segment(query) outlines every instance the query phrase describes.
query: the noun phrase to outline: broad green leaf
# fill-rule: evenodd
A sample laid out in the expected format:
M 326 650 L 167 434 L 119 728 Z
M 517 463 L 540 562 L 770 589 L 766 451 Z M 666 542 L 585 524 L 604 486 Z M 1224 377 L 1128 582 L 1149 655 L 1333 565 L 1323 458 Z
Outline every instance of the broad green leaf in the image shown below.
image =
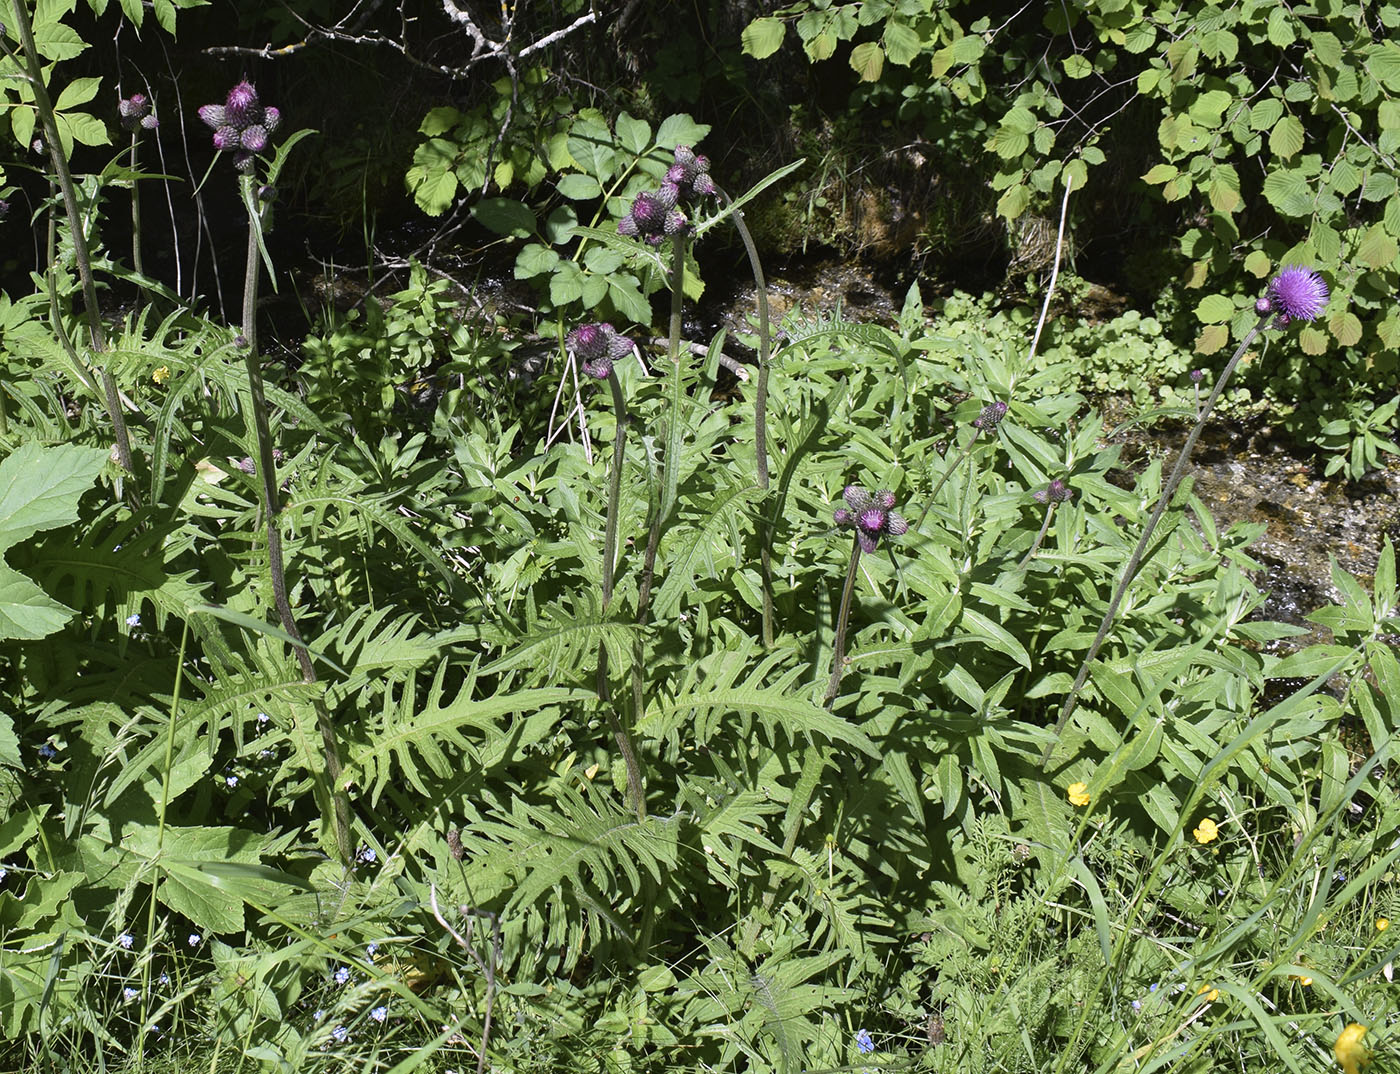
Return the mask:
M 681 145 L 696 147 L 706 136 L 710 130 L 709 124 L 696 123 L 689 114 L 679 113 L 665 118 L 658 127 L 655 140 L 658 147 L 670 151 Z
M 763 59 L 773 54 L 781 46 L 785 32 L 785 23 L 777 18 L 765 17 L 756 19 L 749 23 L 742 32 L 741 39 L 743 51 L 757 59 Z
M 1311 215 L 1313 208 L 1313 189 L 1306 176 L 1298 169 L 1280 169 L 1271 172 L 1264 181 L 1263 190 L 1268 201 L 1284 215 L 1298 217 Z
M 1271 152 L 1283 159 L 1289 159 L 1301 151 L 1304 144 L 1304 132 L 1302 123 L 1292 114 L 1282 116 L 1273 127 L 1269 140 Z
M 1253 130 L 1259 131 L 1271 129 L 1284 114 L 1284 106 L 1282 101 L 1276 97 L 1265 97 L 1254 104 L 1250 111 L 1250 125 Z
M 1338 343 L 1344 346 L 1350 346 L 1359 342 L 1362 336 L 1362 326 L 1358 317 L 1350 309 L 1339 309 L 1328 318 L 1328 326 L 1329 330 Z
M 862 82 L 878 82 L 884 67 L 885 53 L 880 44 L 875 42 L 863 42 L 852 49 L 849 59 L 850 66 L 857 74 Z
M 1383 225 L 1378 223 L 1371 226 L 1366 232 L 1357 250 L 1356 256 L 1359 261 L 1373 269 L 1380 269 L 1394 262 L 1400 250 L 1397 246 L 1397 240 L 1385 232 Z
M 102 81 L 100 77 L 85 77 L 76 79 L 63 88 L 54 103 L 54 108 L 58 111 L 68 110 L 88 102 L 97 94 Z
M 891 18 L 886 22 L 882 37 L 887 58 L 891 63 L 901 66 L 907 66 L 917 58 L 921 50 L 921 39 L 918 33 L 901 19 Z
M 23 764 L 20 754 L 20 743 L 15 732 L 12 717 L 0 712 L 0 765 L 16 768 L 22 768 Z
M 535 215 L 526 205 L 514 199 L 497 197 L 483 199 L 472 207 L 471 214 L 486 228 L 498 234 L 524 238 L 534 234 L 536 227 Z
M 596 179 L 583 173 L 573 172 L 562 177 L 555 186 L 561 196 L 574 200 L 590 200 L 601 196 L 602 188 Z
M 550 247 L 537 243 L 532 243 L 523 247 L 517 256 L 513 272 L 515 279 L 526 279 L 552 271 L 561 259 L 561 255 Z
M 1062 60 L 1062 66 L 1067 76 L 1072 79 L 1080 79 L 1088 76 L 1093 73 L 1093 65 L 1087 58 L 1078 54 L 1073 54 Z
M 78 500 L 95 481 L 108 457 L 106 450 L 68 445 L 47 447 L 31 442 L 22 445 L 0 464 L 0 553 L 36 533 L 76 521 Z M 35 584 L 0 562 L 0 638 L 36 639 L 52 633 L 71 617 L 72 611 L 48 597 Z
M 1195 308 L 1196 317 L 1202 322 L 1208 324 L 1216 324 L 1229 321 L 1235 315 L 1235 306 L 1231 299 L 1221 294 L 1211 294 L 1200 300 Z
M 646 152 L 652 144 L 651 126 L 644 120 L 636 118 L 624 111 L 617 118 L 614 123 L 618 143 L 638 157 Z

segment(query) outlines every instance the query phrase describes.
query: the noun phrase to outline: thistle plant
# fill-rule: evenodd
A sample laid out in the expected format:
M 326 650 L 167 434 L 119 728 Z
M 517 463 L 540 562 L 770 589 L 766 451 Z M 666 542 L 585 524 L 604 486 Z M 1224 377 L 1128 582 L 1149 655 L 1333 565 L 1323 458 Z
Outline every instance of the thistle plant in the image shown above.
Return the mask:
M 1243 355 L 1258 335 L 1267 328 L 1281 330 L 1294 321 L 1312 321 L 1321 314 L 1329 299 L 1328 286 L 1319 274 L 1305 267 L 1294 265 L 1282 268 L 1269 282 L 1266 294 L 1255 302 L 1256 321 L 1246 334 L 1220 375 L 1200 411 L 1140 538 L 1126 564 L 1111 597 L 1108 608 L 1066 698 L 1042 757 L 1042 765 L 1047 765 L 1059 736 L 1075 710 L 1078 697 L 1087 680 L 1091 666 L 1103 645 L 1127 590 L 1136 575 L 1153 534 L 1182 480 L 1192 452 L 1210 414 Z
M 605 613 L 613 598 L 619 508 L 628 416 L 624 395 L 614 365 L 633 350 L 633 342 L 606 323 L 588 323 L 577 327 L 566 337 L 566 346 L 587 376 L 608 382 L 614 407 L 615 429 L 609 484 L 603 555 L 602 586 L 602 606 Z M 631 737 L 613 705 L 608 676 L 608 659 L 606 645 L 600 641 L 597 662 L 596 690 L 604 707 L 612 734 L 626 766 L 629 789 L 639 821 L 645 819 L 646 807 L 640 767 Z
M 894 510 L 896 499 L 893 492 L 884 489 L 869 492 L 857 485 L 848 485 L 843 491 L 844 506 L 836 509 L 833 518 L 839 528 L 853 530 L 853 541 L 849 565 L 836 622 L 832 669 L 824 703 L 829 709 L 837 696 L 844 670 L 846 642 L 850 608 L 861 555 L 875 552 L 883 538 L 903 535 L 909 528 L 908 522 Z
M 1007 415 L 1009 408 L 1007 402 L 997 401 L 983 406 L 978 416 L 971 423 L 975 431 L 968 443 L 940 477 L 928 494 L 924 508 L 913 528 L 919 529 L 925 520 L 938 493 L 946 482 L 969 456 L 983 434 L 994 432 Z
M 265 517 L 274 604 L 283 630 L 291 638 L 304 683 L 316 683 L 317 675 L 311 655 L 299 629 L 289 600 L 282 540 L 278 519 L 281 507 L 275 455 L 269 425 L 266 397 L 259 361 L 256 318 L 263 230 L 267 225 L 268 201 L 256 178 L 256 154 L 267 146 L 269 134 L 279 125 L 280 115 L 276 108 L 263 106 L 254 87 L 246 79 L 230 90 L 223 105 L 203 105 L 198 112 L 200 119 L 214 130 L 213 145 L 219 151 L 234 151 L 233 165 L 240 173 L 239 187 L 248 220 L 248 229 L 241 331 L 235 343 L 242 348 L 252 404 L 246 416 L 249 433 L 257 447 L 256 469 L 261 509 Z M 351 841 L 349 801 L 341 785 L 343 767 L 335 727 L 324 704 L 318 702 L 317 707 L 337 847 L 343 864 L 349 868 L 355 849 Z

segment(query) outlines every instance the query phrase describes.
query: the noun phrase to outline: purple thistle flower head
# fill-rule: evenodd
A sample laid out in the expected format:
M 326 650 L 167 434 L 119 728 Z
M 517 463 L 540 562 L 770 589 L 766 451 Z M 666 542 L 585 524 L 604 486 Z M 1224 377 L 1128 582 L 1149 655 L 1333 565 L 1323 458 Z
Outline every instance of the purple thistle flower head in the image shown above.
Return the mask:
M 984 407 L 977 418 L 972 422 L 973 426 L 982 430 L 994 429 L 1006 416 L 1009 406 L 1004 402 L 998 401 Z
M 1052 480 L 1045 489 L 1039 490 L 1033 493 L 1033 498 L 1038 502 L 1044 504 L 1056 504 L 1065 502 L 1072 498 L 1073 493 L 1063 480 L 1057 478 Z
M 649 196 L 653 203 L 660 208 L 668 211 L 676 207 L 681 193 L 677 184 L 667 181 L 662 184 L 657 191 Z
M 152 129 L 157 125 L 153 115 L 151 101 L 143 93 L 136 93 L 127 98 L 118 100 L 118 111 L 122 127 L 129 131 L 135 131 L 141 128 Z
M 254 154 L 266 148 L 269 135 L 280 123 L 280 114 L 278 109 L 261 105 L 255 88 L 245 79 L 230 90 L 224 103 L 205 105 L 197 110 L 202 122 L 214 129 L 213 144 L 217 150 L 235 150 L 234 165 L 240 172 L 251 173 L 254 166 Z
M 1255 310 L 1258 315 L 1262 316 L 1266 316 L 1273 311 L 1273 303 L 1266 295 L 1257 299 L 1255 305 Z
M 1204 379 L 1205 373 L 1204 369 L 1198 368 L 1190 371 L 1190 378 L 1194 383 L 1199 384 Z
M 228 122 L 241 127 L 257 122 L 261 118 L 257 93 L 254 87 L 247 80 L 243 80 L 229 91 L 225 104 L 225 114 Z
M 872 506 L 861 512 L 858 518 L 858 524 L 862 530 L 875 534 L 880 533 L 884 529 L 887 517 L 886 511 L 877 506 Z
M 1270 281 L 1267 294 L 1273 308 L 1278 312 L 1273 326 L 1283 327 L 1293 320 L 1312 321 L 1318 317 L 1328 302 L 1329 292 L 1328 286 L 1319 274 L 1302 266 L 1294 265 L 1282 268 Z
M 844 528 L 854 526 L 861 551 L 868 553 L 874 553 L 882 536 L 899 536 L 907 532 L 909 527 L 907 520 L 892 510 L 896 499 L 890 490 L 878 490 L 872 493 L 856 485 L 848 485 L 843 491 L 843 497 L 848 507 L 836 509 L 834 516 L 838 525 Z

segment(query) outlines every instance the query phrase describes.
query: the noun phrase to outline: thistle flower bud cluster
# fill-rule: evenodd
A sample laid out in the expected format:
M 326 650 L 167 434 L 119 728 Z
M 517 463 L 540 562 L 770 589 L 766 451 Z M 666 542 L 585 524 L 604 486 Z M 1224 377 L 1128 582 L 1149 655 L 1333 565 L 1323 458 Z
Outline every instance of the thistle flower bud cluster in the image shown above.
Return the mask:
M 972 425 L 977 428 L 985 431 L 995 429 L 1007 415 L 1008 407 L 1005 402 L 998 401 L 984 407 L 977 418 L 973 420 Z
M 143 93 L 136 93 L 127 98 L 120 99 L 118 103 L 118 111 L 122 128 L 133 133 L 138 130 L 154 130 L 159 124 L 152 110 L 152 102 Z
M 1033 499 L 1042 504 L 1056 504 L 1065 502 L 1072 498 L 1073 492 L 1062 479 L 1051 480 L 1045 489 L 1038 490 L 1033 493 Z
M 618 224 L 618 233 L 641 239 L 653 246 L 660 246 L 669 237 L 684 233 L 689 228 L 689 220 L 683 207 L 700 197 L 716 193 L 716 187 L 708 173 L 709 163 L 706 157 L 696 155 L 689 146 L 678 146 L 674 153 L 674 161 L 658 190 L 638 193 L 629 211 Z
M 617 332 L 609 323 L 587 323 L 577 327 L 566 336 L 566 345 L 573 354 L 586 374 L 597 379 L 606 379 L 612 371 L 615 362 L 619 361 L 632 351 L 633 345 L 631 340 Z
M 869 492 L 857 485 L 849 485 L 842 491 L 846 506 L 836 509 L 833 516 L 837 525 L 844 529 L 854 528 L 862 552 L 874 553 L 882 536 L 901 536 L 909 529 L 909 523 L 893 509 L 897 500 L 892 492 L 884 489 Z
M 278 108 L 261 105 L 256 89 L 245 79 L 230 90 L 223 105 L 211 104 L 200 107 L 198 113 L 201 120 L 214 131 L 213 144 L 217 150 L 235 150 L 234 165 L 240 172 L 251 173 L 254 154 L 266 148 L 269 136 L 281 122 Z

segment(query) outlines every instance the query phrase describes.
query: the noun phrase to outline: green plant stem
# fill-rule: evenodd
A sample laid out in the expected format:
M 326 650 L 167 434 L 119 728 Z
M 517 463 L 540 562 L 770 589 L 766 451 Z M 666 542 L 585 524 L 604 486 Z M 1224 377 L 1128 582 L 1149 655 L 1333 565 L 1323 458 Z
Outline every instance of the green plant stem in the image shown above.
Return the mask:
M 43 64 L 37 52 L 26 0 L 11 0 L 25 62 L 25 66 L 55 177 L 61 193 L 72 236 L 75 263 L 82 288 L 85 314 L 93 353 L 100 356 L 106 349 L 106 342 L 88 248 L 71 171 L 63 152 L 53 106 L 43 75 Z M 132 452 L 120 396 L 114 380 L 104 367 L 99 372 L 109 418 L 112 423 L 119 465 L 128 473 L 133 472 Z
M 617 527 L 620 507 L 622 472 L 625 459 L 625 438 L 629 420 L 622 388 L 615 371 L 610 370 L 607 378 L 613 401 L 615 417 L 615 429 L 603 554 L 602 605 L 605 613 L 613 598 Z M 613 703 L 608 677 L 608 657 L 606 644 L 600 641 L 598 650 L 596 688 L 606 713 L 610 729 L 625 764 L 629 789 L 639 821 L 645 821 L 646 807 L 641 770 L 632 739 Z M 634 695 L 640 671 L 640 659 L 634 659 Z
M 973 437 L 943 474 L 927 496 L 926 505 L 918 520 L 912 528 L 916 530 L 920 529 L 929 512 L 938 492 L 957 469 L 969 456 L 982 433 L 983 428 L 975 428 Z
M 256 312 L 260 271 L 259 234 L 260 225 L 252 176 L 240 178 L 240 189 L 248 216 L 248 234 L 242 319 L 245 366 L 252 400 L 246 420 L 257 447 L 260 503 L 266 519 L 270 570 L 275 606 L 283 629 L 294 641 L 294 650 L 305 684 L 317 683 L 314 662 L 298 628 L 288 595 L 282 541 L 278 520 L 280 509 L 279 489 L 257 347 Z M 343 767 L 335 727 L 322 697 L 315 700 L 319 730 L 322 738 L 336 842 L 343 866 L 350 867 L 353 855 L 348 797 L 341 785 Z
M 141 235 L 141 211 L 139 187 L 139 180 L 134 177 L 138 167 L 138 151 L 140 134 L 139 130 L 132 133 L 129 157 L 129 167 L 133 174 L 131 181 L 132 260 L 132 267 L 138 276 L 144 277 Z M 149 303 L 149 293 L 143 282 L 138 284 L 138 290 L 143 303 Z
M 824 701 L 825 708 L 830 709 L 835 701 L 843 675 L 849 614 L 862 550 L 858 538 L 853 538 L 852 551 L 837 618 L 833 648 L 833 665 Z
M 675 505 L 678 487 L 682 433 L 681 416 L 681 369 L 679 355 L 683 308 L 684 259 L 686 240 L 682 233 L 673 238 L 673 256 L 669 284 L 671 299 L 668 350 L 671 377 L 669 417 L 666 446 L 662 459 L 662 491 L 658 502 L 652 513 L 639 588 L 638 623 L 646 624 L 655 572 L 655 563 L 662 529 Z
M 1044 519 L 1036 537 L 1024 557 L 1017 565 L 1017 570 L 1025 568 L 1039 549 L 1046 535 L 1053 516 L 1056 505 L 1052 502 L 1047 504 Z
M 766 288 L 766 281 L 757 249 L 742 212 L 718 186 L 716 192 L 725 205 L 731 207 L 733 221 L 746 250 L 754 282 L 758 313 L 758 374 L 756 380 L 754 411 L 756 473 L 760 491 L 766 494 L 770 483 L 766 428 L 766 416 L 771 352 L 770 314 Z M 759 544 L 762 590 L 762 639 L 765 649 L 771 649 L 774 643 L 774 608 L 771 557 L 771 547 L 775 526 L 766 506 L 761 518 Z
M 1215 405 L 1243 355 L 1272 315 L 1261 316 L 1246 334 L 1216 382 L 1184 444 L 1166 484 L 1137 544 L 1125 566 L 1095 637 L 1082 663 L 1041 758 L 1042 767 L 1046 767 L 1061 734 L 1076 707 L 1078 697 L 1086 682 L 1092 665 L 1106 639 L 1127 590 L 1140 568 L 1144 554 L 1156 528 L 1168 507 L 1181 481 L 1192 452 Z

